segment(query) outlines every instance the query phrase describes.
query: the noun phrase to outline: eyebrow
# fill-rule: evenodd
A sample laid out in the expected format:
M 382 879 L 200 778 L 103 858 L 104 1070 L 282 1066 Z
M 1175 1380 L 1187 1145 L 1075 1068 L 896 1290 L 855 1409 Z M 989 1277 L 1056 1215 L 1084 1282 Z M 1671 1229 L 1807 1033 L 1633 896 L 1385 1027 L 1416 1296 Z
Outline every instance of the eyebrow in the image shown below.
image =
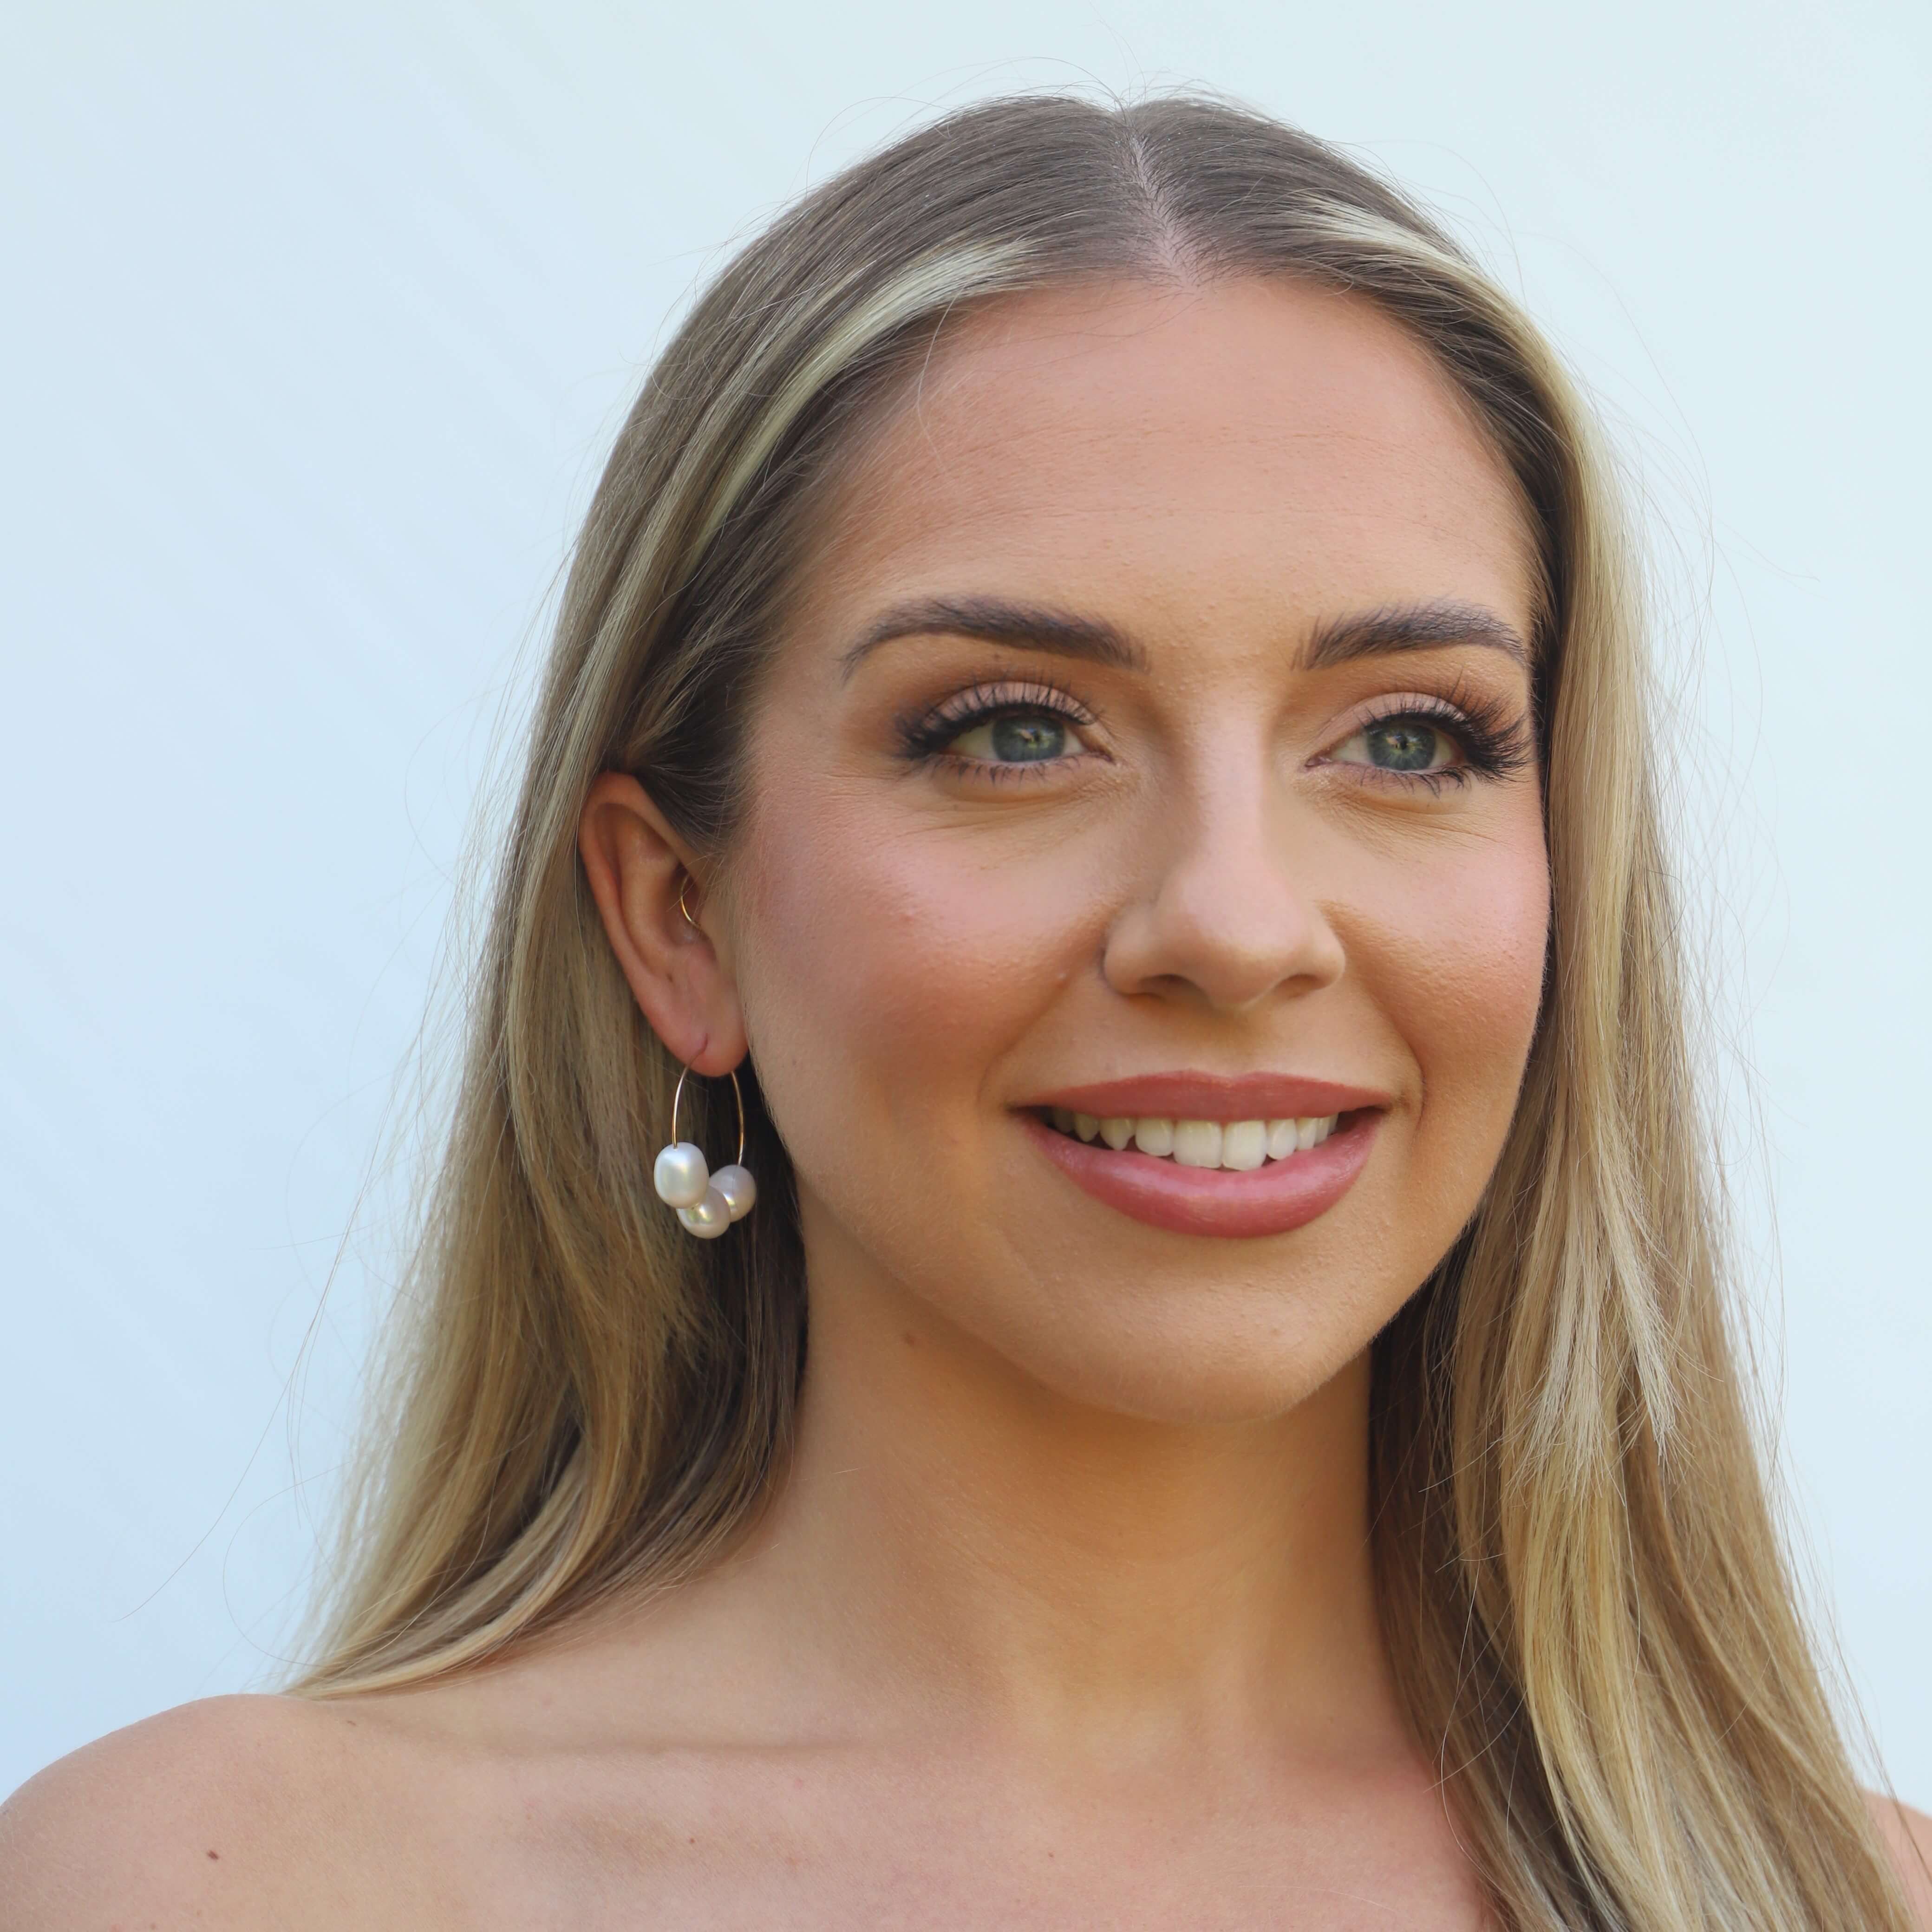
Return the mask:
M 964 636 L 1136 671 L 1148 669 L 1146 653 L 1130 638 L 1112 623 L 1058 609 L 977 596 L 917 598 L 891 607 L 872 624 L 841 658 L 842 675 L 848 678 L 866 656 L 888 640 L 920 635 Z M 1533 668 L 1530 646 L 1514 626 L 1481 605 L 1447 600 L 1388 607 L 1328 620 L 1317 627 L 1298 660 L 1298 668 L 1316 671 L 1376 655 L 1471 644 L 1499 650 L 1527 670 Z
M 866 656 L 888 640 L 910 636 L 944 634 L 968 637 L 1080 659 L 1124 670 L 1144 670 L 1148 667 L 1144 652 L 1123 632 L 1108 622 L 1046 607 L 1030 606 L 988 596 L 953 598 L 921 598 L 893 606 L 873 623 L 843 655 L 841 672 L 848 678 Z
M 1482 605 L 1446 601 L 1383 608 L 1375 611 L 1332 620 L 1316 628 L 1300 660 L 1300 669 L 1322 670 L 1369 656 L 1465 644 L 1484 646 L 1502 650 L 1527 670 L 1533 668 L 1531 648 L 1516 628 Z

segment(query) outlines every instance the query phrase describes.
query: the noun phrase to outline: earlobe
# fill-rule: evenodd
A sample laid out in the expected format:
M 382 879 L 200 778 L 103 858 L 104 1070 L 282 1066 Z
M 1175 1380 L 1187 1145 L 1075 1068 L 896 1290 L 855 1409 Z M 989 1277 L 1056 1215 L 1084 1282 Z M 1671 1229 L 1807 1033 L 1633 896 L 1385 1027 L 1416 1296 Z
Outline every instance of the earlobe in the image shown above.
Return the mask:
M 723 1074 L 743 1059 L 746 1042 L 734 983 L 704 922 L 704 896 L 692 884 L 700 876 L 689 853 L 637 778 L 607 772 L 592 787 L 579 822 L 578 847 L 586 879 L 614 954 L 644 1016 L 670 1052 L 701 1073 Z

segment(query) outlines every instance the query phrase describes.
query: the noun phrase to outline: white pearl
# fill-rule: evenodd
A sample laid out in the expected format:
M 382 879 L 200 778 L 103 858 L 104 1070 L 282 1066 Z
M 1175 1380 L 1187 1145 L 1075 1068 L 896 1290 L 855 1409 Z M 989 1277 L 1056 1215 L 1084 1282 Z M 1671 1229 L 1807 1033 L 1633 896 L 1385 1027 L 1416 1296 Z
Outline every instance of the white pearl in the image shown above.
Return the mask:
M 655 1189 L 663 1202 L 680 1210 L 695 1207 L 704 1200 L 710 1176 L 703 1151 L 693 1143 L 680 1142 L 663 1148 L 656 1157 L 653 1172 Z
M 742 1219 L 755 1204 L 757 1190 L 754 1178 L 746 1168 L 734 1162 L 720 1168 L 710 1178 L 710 1185 L 725 1198 L 733 1221 Z
M 729 1228 L 732 1218 L 730 1206 L 724 1195 L 714 1186 L 710 1186 L 697 1204 L 678 1208 L 678 1218 L 689 1232 L 703 1239 L 717 1238 Z

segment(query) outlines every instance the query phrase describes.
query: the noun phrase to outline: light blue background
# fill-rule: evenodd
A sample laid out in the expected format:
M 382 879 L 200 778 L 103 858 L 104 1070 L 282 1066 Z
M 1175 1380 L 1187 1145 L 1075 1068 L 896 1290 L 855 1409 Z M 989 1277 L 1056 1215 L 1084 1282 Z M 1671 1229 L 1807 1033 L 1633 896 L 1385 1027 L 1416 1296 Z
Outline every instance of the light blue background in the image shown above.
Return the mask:
M 421 1017 L 472 802 L 524 698 L 544 598 L 626 401 L 698 277 L 780 201 L 932 107 L 1022 85 L 1205 81 L 1360 147 L 1462 223 L 1603 396 L 1656 524 L 1664 654 L 1683 719 L 1686 847 L 1700 928 L 1727 979 L 1714 1042 L 1768 1383 L 1816 1590 L 1903 1796 L 1932 1803 L 1932 1271 L 1924 1223 L 1928 1162 L 1927 778 L 1932 772 L 1927 212 L 1932 12 L 1921 0 L 1531 4 L 1068 4 L 631 6 L 559 0 L 291 7 L 94 1 L 16 12 L 0 64 L 0 1790 L 93 1735 L 176 1701 L 264 1680 L 286 1638 L 343 1444 L 398 1196 L 377 1175 L 361 1234 L 321 1294 L 377 1144 Z

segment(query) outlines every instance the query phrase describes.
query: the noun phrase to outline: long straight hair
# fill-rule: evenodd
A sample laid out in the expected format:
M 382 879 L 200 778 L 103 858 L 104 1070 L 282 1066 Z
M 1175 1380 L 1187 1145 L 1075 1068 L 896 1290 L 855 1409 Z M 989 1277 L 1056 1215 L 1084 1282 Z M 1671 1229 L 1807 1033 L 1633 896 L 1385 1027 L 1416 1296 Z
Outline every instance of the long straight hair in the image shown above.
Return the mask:
M 1258 115 L 1193 96 L 1111 106 L 1053 94 L 996 100 L 952 115 L 861 162 L 785 212 L 719 274 L 651 373 L 611 455 L 574 558 L 472 1001 L 460 1084 L 317 1659 L 297 1689 L 317 1696 L 420 1682 L 693 1574 L 742 1532 L 786 1466 L 805 1353 L 804 1264 L 785 1154 L 752 1079 L 746 1083 L 761 1210 L 723 1243 L 686 1240 L 652 1195 L 648 1164 L 677 1067 L 641 1018 L 604 938 L 575 850 L 579 813 L 600 772 L 633 772 L 694 849 L 728 861 L 746 731 L 818 500 L 838 460 L 956 316 L 988 299 L 1065 284 L 1288 278 L 1372 303 L 1430 351 L 1521 490 L 1544 580 L 1535 669 L 1553 911 L 1544 1004 L 1513 1126 L 1484 1200 L 1462 1236 L 1373 1348 L 1373 1527 L 1385 1636 L 1417 1740 L 1434 1760 L 1499 1919 L 1510 1927 L 1905 1929 L 1908 1915 L 1856 1787 L 1794 1599 L 1735 1362 L 1653 770 L 1640 590 L 1614 483 L 1588 408 L 1522 310 L 1411 201 L 1330 148 Z

